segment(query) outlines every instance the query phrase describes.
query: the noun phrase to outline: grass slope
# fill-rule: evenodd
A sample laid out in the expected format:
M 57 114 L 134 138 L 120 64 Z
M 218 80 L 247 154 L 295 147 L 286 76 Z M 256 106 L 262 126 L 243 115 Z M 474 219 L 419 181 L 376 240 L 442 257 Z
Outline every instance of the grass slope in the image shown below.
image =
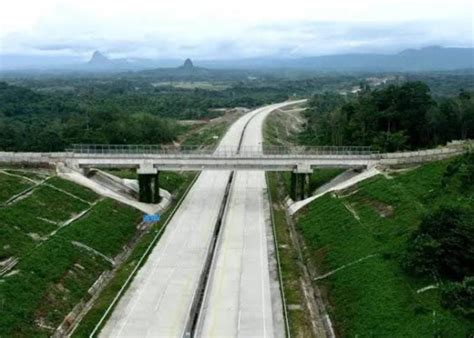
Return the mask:
M 291 237 L 289 226 L 286 220 L 286 215 L 284 209 L 284 199 L 286 195 L 283 191 L 285 189 L 279 189 L 279 177 L 280 173 L 269 173 L 267 174 L 272 203 L 272 212 L 276 238 L 278 245 L 277 249 L 279 254 L 284 294 L 287 307 L 287 312 L 290 334 L 293 337 L 314 337 L 310 316 L 306 304 L 304 291 L 301 285 L 302 272 L 300 266 L 303 262 L 300 259 Z
M 332 319 L 340 336 L 379 337 L 429 337 L 433 336 L 466 337 L 473 333 L 473 323 L 462 317 L 457 317 L 440 306 L 438 290 L 431 290 L 421 293 L 415 291 L 436 281 L 414 279 L 400 269 L 400 259 L 408 237 L 418 226 L 424 212 L 444 198 L 440 182 L 448 162 L 438 162 L 423 166 L 415 170 L 398 175 L 392 179 L 380 176 L 368 180 L 342 195 L 327 195 L 311 203 L 298 217 L 298 225 L 307 246 L 307 255 L 317 266 L 321 275 L 362 258 L 365 260 L 339 270 L 330 276 L 315 283 L 328 292 Z
M 0 187 L 3 187 L 0 190 L 0 205 L 6 202 L 11 198 L 16 195 L 27 189 L 33 185 L 33 183 L 24 179 L 20 177 L 11 176 L 0 172 Z
M 112 268 L 110 263 L 90 250 L 74 245 L 72 241 L 80 242 L 104 254 L 112 257 L 119 253 L 122 249 L 136 233 L 136 225 L 140 219 L 140 212 L 111 200 L 106 199 L 98 201 L 99 196 L 89 190 L 58 178 L 53 177 L 14 203 L 0 208 L 0 261 L 15 258 L 19 260 L 12 270 L 0 277 L 0 337 L 42 337 L 50 336 L 63 319 L 80 300 L 89 297 L 87 291 L 102 272 Z M 0 180 L 0 191 L 17 191 L 24 188 L 22 178 Z M 89 208 L 89 212 L 79 219 L 65 227 L 61 227 L 64 221 Z M 49 184 L 67 192 L 66 193 L 47 185 Z

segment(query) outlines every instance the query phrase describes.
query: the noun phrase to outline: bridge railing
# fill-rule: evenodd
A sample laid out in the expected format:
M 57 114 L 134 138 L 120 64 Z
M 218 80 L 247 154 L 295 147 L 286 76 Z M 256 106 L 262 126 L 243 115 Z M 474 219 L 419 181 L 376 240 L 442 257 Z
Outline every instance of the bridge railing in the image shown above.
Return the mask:
M 126 145 L 104 144 L 75 144 L 66 150 L 71 153 L 85 155 L 89 154 L 93 156 L 102 155 L 152 155 L 173 156 L 194 155 L 199 156 L 208 155 L 214 157 L 261 157 L 262 155 L 283 156 L 287 157 L 292 156 L 308 156 L 331 155 L 370 155 L 377 154 L 371 147 L 359 146 L 279 146 L 269 145 L 247 146 L 241 146 L 239 150 L 237 146 L 228 146 L 222 145 L 215 149 L 211 149 L 200 146 L 149 145 Z

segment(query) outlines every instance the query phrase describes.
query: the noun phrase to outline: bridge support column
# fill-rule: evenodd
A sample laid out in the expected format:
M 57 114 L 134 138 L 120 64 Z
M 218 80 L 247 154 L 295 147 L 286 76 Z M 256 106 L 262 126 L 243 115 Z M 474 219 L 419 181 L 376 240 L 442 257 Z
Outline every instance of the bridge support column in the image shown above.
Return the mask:
M 290 198 L 294 201 L 296 201 L 297 195 L 297 181 L 298 175 L 293 172 L 291 172 L 291 176 L 290 193 Z
M 310 176 L 313 171 L 310 167 L 302 166 L 299 165 L 291 174 L 291 180 L 290 197 L 295 201 L 307 198 L 310 194 Z
M 296 174 L 299 176 L 300 188 L 300 192 L 299 190 L 300 196 L 300 200 L 303 200 L 305 197 L 305 188 L 306 178 L 306 174 Z
M 159 174 L 158 170 L 151 165 L 147 164 L 142 164 L 138 170 L 137 169 L 139 188 L 139 201 L 146 203 L 159 203 L 161 199 L 159 192 Z
M 154 203 L 158 203 L 161 202 L 161 198 L 159 190 L 160 185 L 159 184 L 159 177 L 160 173 L 158 170 L 156 174 L 154 177 L 153 191 L 154 193 Z

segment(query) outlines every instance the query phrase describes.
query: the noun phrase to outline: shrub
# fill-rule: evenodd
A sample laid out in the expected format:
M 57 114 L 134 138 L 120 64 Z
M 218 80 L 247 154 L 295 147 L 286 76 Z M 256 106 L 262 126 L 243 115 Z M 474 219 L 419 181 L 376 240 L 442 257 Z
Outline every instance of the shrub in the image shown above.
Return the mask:
M 419 228 L 413 235 L 409 241 L 406 255 L 405 256 L 404 266 L 409 270 L 418 274 L 426 274 L 431 272 L 449 279 L 461 280 L 466 276 L 474 275 L 474 211 L 472 206 L 450 205 L 443 205 L 438 208 L 424 217 Z
M 443 307 L 444 306 L 471 319 L 474 319 L 474 276 L 464 278 L 463 282 L 456 282 L 448 283 L 443 286 L 441 295 Z

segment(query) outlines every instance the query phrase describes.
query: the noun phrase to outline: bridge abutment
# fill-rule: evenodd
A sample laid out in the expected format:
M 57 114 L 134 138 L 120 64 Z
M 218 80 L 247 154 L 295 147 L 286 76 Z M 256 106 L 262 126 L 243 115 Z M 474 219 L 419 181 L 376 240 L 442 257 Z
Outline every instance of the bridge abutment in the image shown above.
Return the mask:
M 139 192 L 139 201 L 146 203 L 159 203 L 161 199 L 159 192 L 159 171 L 151 164 L 142 164 L 137 171 L 138 176 Z

